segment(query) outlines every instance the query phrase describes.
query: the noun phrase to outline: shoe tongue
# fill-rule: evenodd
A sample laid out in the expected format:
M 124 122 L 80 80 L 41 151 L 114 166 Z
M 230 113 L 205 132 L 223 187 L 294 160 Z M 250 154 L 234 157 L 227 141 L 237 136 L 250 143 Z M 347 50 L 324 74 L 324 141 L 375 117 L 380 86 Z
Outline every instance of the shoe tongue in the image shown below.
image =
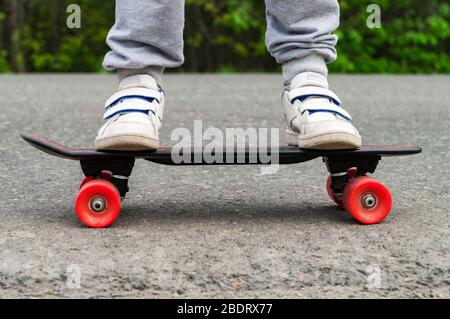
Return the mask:
M 306 86 L 315 86 L 324 88 L 328 89 L 328 83 L 326 77 L 321 74 L 312 72 L 305 72 L 297 75 L 291 82 L 290 88 L 293 89 Z
M 126 77 L 121 80 L 119 86 L 119 91 L 122 90 L 132 88 L 146 88 L 155 90 L 159 90 L 158 85 L 155 79 L 151 76 L 147 74 L 143 74 L 141 75 L 135 75 Z

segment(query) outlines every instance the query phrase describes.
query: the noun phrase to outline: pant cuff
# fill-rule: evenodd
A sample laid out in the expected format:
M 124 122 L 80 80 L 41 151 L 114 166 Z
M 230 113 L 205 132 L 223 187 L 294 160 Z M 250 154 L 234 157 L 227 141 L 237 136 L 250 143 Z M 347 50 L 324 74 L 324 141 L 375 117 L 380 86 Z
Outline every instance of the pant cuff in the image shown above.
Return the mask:
M 297 75 L 304 72 L 313 72 L 321 74 L 326 77 L 328 75 L 328 71 L 325 60 L 322 56 L 314 54 L 291 60 L 287 62 L 282 65 L 283 76 L 285 83 L 285 85 L 289 85 L 290 83 L 295 77 Z

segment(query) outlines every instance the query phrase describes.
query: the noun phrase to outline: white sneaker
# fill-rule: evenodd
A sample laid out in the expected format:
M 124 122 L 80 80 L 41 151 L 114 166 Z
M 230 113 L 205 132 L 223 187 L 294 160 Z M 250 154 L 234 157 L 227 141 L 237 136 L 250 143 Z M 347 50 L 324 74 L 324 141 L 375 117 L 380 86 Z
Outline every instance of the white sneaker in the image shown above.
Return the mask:
M 162 123 L 165 96 L 164 92 L 150 75 L 135 75 L 123 79 L 120 84 L 119 91 L 112 95 L 107 101 L 105 105 L 106 111 L 103 118 L 106 122 L 99 130 L 95 142 L 97 150 L 122 150 L 127 151 L 150 150 L 159 148 L 159 136 L 158 132 Z
M 320 74 L 310 72 L 306 72 L 296 76 L 291 83 L 290 87 L 283 92 L 283 101 L 286 124 L 287 143 L 301 148 L 314 149 L 348 149 L 361 147 L 361 137 L 356 129 L 351 122 L 351 117 L 349 113 L 340 107 L 341 102 L 337 96 L 333 92 L 328 89 L 328 84 L 326 78 Z

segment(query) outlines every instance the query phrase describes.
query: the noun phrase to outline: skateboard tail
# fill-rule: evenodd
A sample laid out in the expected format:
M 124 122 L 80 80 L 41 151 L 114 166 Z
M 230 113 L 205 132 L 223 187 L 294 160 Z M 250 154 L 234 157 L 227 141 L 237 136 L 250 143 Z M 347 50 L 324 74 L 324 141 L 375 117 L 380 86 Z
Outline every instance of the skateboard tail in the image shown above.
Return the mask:
M 61 157 L 69 159 L 73 158 L 70 156 L 64 151 L 65 147 L 56 143 L 43 139 L 41 137 L 34 135 L 21 134 L 22 139 L 23 139 L 32 146 L 37 149 L 50 155 Z
M 138 157 L 144 157 L 144 154 L 149 154 L 149 152 L 136 152 L 132 153 L 121 151 L 113 151 L 107 152 L 99 151 L 92 149 L 75 149 L 66 147 L 62 145 L 36 135 L 21 134 L 21 137 L 29 144 L 37 149 L 50 155 L 62 158 L 79 161 L 86 160 L 91 160 L 120 159 Z

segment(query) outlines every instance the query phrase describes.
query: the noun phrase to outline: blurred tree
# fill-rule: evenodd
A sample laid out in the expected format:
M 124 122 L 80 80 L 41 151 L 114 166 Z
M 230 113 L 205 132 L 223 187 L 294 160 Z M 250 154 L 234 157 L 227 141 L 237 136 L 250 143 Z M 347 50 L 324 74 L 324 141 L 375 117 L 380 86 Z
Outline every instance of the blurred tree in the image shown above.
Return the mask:
M 427 1 L 413 0 L 341 0 L 341 25 L 337 33 L 340 39 L 338 46 L 338 60 L 330 66 L 330 70 L 336 72 L 355 72 L 364 73 L 373 72 L 404 73 L 409 72 L 450 73 L 450 5 L 448 1 L 431 0 Z M 114 2 L 95 0 L 0 0 L 0 72 L 93 72 L 102 71 L 101 64 L 103 56 L 108 49 L 105 42 L 106 35 L 114 20 Z M 186 64 L 179 70 L 201 72 L 274 71 L 280 69 L 265 50 L 264 37 L 266 31 L 264 2 L 260 0 L 215 0 L 186 0 L 186 13 L 185 46 Z M 82 11 L 82 29 L 69 29 L 66 25 L 66 7 L 72 3 L 78 4 Z M 367 6 L 374 3 L 381 7 L 381 28 L 367 28 Z

